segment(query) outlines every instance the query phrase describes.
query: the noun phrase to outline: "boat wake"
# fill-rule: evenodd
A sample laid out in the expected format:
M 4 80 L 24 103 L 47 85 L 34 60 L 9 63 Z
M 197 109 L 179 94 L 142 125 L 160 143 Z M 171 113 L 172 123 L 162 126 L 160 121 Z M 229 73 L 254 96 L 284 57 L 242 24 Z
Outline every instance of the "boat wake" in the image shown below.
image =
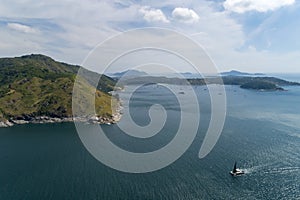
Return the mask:
M 249 168 L 241 169 L 245 171 L 245 174 L 255 173 L 257 172 L 261 172 L 268 168 L 268 165 L 257 165 L 259 166 L 254 166 Z
M 273 168 L 269 168 L 266 166 L 254 166 L 254 167 L 242 169 L 245 173 L 246 174 L 255 173 L 272 174 L 286 174 L 291 173 L 300 172 L 300 167 L 285 167 Z
M 300 172 L 300 167 L 283 167 L 281 168 L 276 168 L 270 169 L 264 172 L 266 174 L 286 174 L 291 173 Z

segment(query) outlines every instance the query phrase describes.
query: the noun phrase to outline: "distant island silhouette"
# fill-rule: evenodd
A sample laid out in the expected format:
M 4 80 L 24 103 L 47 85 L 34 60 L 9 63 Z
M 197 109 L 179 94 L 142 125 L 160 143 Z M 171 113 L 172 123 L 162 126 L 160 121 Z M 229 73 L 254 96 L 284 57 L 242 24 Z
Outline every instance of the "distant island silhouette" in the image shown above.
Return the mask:
M 129 77 L 125 79 L 120 80 L 123 85 L 147 84 L 156 83 L 161 83 L 179 85 L 184 85 L 188 84 L 195 85 L 220 84 L 229 85 L 237 85 L 244 89 L 265 90 L 269 91 L 274 90 L 284 90 L 283 86 L 300 86 L 300 83 L 296 82 L 292 82 L 281 79 L 275 77 L 261 76 L 238 76 L 231 75 L 227 76 L 217 77 L 195 78 L 188 78 L 184 79 L 175 77 L 171 78 L 163 76 L 143 76 Z

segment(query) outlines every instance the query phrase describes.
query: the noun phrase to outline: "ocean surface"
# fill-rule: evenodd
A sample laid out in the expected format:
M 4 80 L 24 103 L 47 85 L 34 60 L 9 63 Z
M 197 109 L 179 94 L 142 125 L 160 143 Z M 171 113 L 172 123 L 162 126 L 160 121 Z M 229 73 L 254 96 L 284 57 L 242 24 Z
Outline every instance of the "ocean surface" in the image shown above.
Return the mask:
M 153 104 L 161 104 L 167 110 L 167 120 L 161 132 L 157 135 L 147 140 L 132 138 L 121 132 L 117 125 L 101 125 L 110 140 L 123 149 L 133 152 L 147 152 L 156 150 L 161 148 L 172 140 L 180 121 L 180 111 L 187 112 L 193 109 L 194 105 L 187 103 L 182 109 L 179 105 L 175 95 L 181 95 L 188 101 L 189 97 L 181 92 L 194 89 L 199 100 L 201 118 L 197 135 L 189 149 L 174 163 L 158 171 L 142 174 L 132 174 L 117 171 L 106 166 L 95 159 L 85 148 L 80 140 L 73 123 L 49 124 L 27 124 L 0 129 L 0 200 L 7 200 L 28 199 L 32 200 L 49 199 L 83 199 L 116 200 L 167 199 L 171 200 L 222 199 L 300 199 L 300 87 L 285 87 L 286 91 L 265 92 L 241 89 L 236 86 L 226 86 L 227 110 L 225 125 L 221 135 L 213 150 L 203 160 L 197 157 L 210 120 L 210 103 L 208 91 L 204 86 L 200 86 L 191 88 L 186 86 L 173 86 L 180 94 L 173 95 L 167 88 L 154 85 L 148 85 L 140 88 L 132 97 L 130 105 L 133 120 L 138 124 L 144 126 L 149 123 L 148 109 Z M 239 177 L 232 177 L 229 173 L 236 160 L 239 167 L 245 170 L 246 174 Z

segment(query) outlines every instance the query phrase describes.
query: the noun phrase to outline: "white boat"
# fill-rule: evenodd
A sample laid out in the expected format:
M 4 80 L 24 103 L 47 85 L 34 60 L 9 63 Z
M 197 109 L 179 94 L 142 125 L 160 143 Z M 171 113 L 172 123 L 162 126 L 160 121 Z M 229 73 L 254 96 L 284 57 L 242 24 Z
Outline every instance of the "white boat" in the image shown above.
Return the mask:
M 242 170 L 236 167 L 236 163 L 237 164 L 235 161 L 234 167 L 232 171 L 230 171 L 230 174 L 233 176 L 237 176 L 245 174 L 246 173 Z

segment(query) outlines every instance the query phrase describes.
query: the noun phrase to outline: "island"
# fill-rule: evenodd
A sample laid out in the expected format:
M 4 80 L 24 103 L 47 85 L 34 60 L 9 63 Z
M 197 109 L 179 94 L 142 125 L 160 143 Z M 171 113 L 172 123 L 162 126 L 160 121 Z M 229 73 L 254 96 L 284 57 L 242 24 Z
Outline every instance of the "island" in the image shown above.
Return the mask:
M 35 123 L 69 122 L 74 120 L 72 114 L 72 95 L 73 87 L 77 72 L 80 66 L 58 62 L 47 56 L 38 54 L 33 54 L 12 58 L 0 58 L 0 127 L 4 127 L 11 126 L 15 124 Z M 103 75 L 96 89 L 95 103 L 96 116 L 84 116 L 76 118 L 75 120 L 88 121 L 94 123 L 116 123 L 120 118 L 120 106 L 119 101 L 109 93 L 114 89 L 116 82 L 110 77 Z M 99 75 L 94 72 L 84 69 L 81 86 L 82 90 L 91 91 L 95 90 L 93 86 Z M 85 101 L 83 96 L 81 100 Z M 113 107 L 111 102 L 114 102 Z
M 279 90 L 283 91 L 284 89 L 271 82 L 269 82 L 260 80 L 258 81 L 253 81 L 247 82 L 241 85 L 240 87 L 244 89 L 251 89 L 265 91 L 265 90 L 270 91 L 275 90 Z
M 120 80 L 121 79 L 114 79 L 120 81 L 122 85 L 150 84 L 153 83 L 171 84 L 178 85 L 188 85 L 186 84 L 195 85 L 203 85 L 216 84 L 233 85 L 237 85 L 244 89 L 251 89 L 265 91 L 269 91 L 278 90 L 283 91 L 285 86 L 300 86 L 300 83 L 296 82 L 287 81 L 279 78 L 274 77 L 262 76 L 235 76 L 232 75 L 228 76 L 222 76 L 216 77 L 218 76 L 211 77 L 211 76 L 204 78 L 189 78 L 185 79 L 179 78 L 172 78 L 161 76 L 150 76 L 136 77 L 124 79 Z

